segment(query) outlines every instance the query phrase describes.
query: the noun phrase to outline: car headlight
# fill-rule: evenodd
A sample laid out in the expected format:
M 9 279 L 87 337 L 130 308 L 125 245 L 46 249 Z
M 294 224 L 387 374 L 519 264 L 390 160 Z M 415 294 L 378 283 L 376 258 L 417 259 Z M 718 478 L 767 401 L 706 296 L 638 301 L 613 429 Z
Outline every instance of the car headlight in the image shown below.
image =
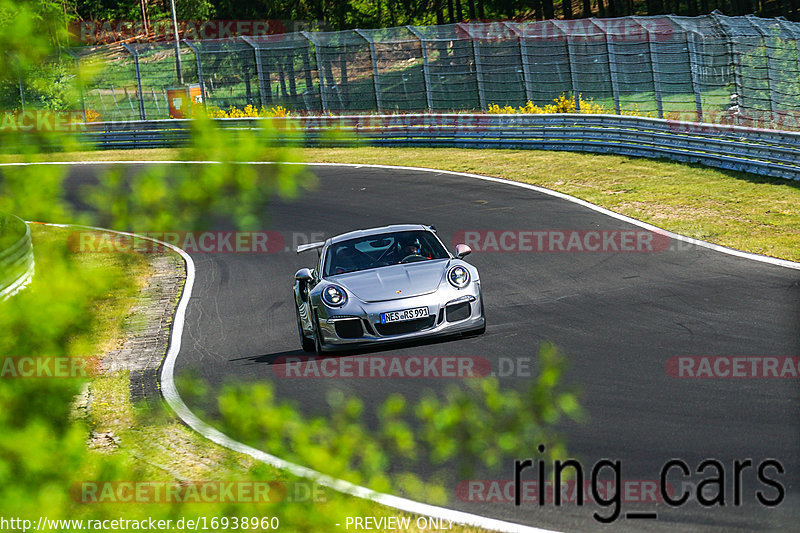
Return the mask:
M 454 266 L 449 270 L 447 274 L 447 278 L 451 285 L 455 287 L 460 289 L 465 287 L 469 284 L 470 280 L 470 276 L 468 270 L 462 266 Z
M 343 288 L 336 285 L 329 285 L 322 290 L 322 300 L 328 305 L 332 307 L 341 307 L 347 300 L 347 296 Z

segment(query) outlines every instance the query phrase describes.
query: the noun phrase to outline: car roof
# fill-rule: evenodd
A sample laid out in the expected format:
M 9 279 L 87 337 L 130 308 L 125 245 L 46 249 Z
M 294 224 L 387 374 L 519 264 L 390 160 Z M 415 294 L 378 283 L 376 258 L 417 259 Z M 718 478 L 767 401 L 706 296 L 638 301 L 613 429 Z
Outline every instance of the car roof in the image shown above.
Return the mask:
M 406 231 L 412 231 L 416 230 L 431 231 L 430 226 L 419 224 L 401 224 L 399 225 L 392 225 L 368 229 L 356 230 L 333 237 L 329 239 L 328 244 L 332 244 L 351 239 L 365 237 L 387 233 Z

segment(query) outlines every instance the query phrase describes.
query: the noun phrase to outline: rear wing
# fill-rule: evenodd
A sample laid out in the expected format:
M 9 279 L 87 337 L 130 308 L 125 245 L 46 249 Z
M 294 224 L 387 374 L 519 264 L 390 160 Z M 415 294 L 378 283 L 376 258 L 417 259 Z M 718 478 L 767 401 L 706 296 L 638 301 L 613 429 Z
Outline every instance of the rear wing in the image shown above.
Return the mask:
M 305 244 L 297 246 L 296 251 L 298 254 L 306 251 L 315 249 L 319 250 L 324 246 L 324 242 L 315 242 L 313 243 Z

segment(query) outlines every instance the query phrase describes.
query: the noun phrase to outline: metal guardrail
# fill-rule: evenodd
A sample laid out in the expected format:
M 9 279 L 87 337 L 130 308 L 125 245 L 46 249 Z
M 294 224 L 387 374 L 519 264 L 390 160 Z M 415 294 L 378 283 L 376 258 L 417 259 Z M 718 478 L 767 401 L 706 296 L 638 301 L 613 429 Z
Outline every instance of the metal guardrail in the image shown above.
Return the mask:
M 398 115 L 312 116 L 281 118 L 215 119 L 220 127 L 234 129 L 263 127 L 265 121 L 272 121 L 284 137 L 293 137 L 308 145 L 341 145 L 354 140 L 372 145 L 559 150 L 603 153 L 666 159 L 780 178 L 800 180 L 800 133 L 728 125 L 706 124 L 630 116 L 565 114 L 523 114 L 501 115 L 477 114 L 406 114 Z M 88 123 L 83 134 L 86 140 L 103 149 L 146 148 L 180 146 L 190 139 L 189 120 L 162 120 L 123 122 Z M 324 133 L 336 128 L 350 136 L 348 141 L 327 141 Z
M 28 283 L 33 275 L 34 265 L 33 249 L 30 229 L 24 221 L 11 215 L 0 215 L 10 218 L 26 228 L 23 235 L 13 244 L 4 250 L 0 250 L 0 302 L 14 294 Z

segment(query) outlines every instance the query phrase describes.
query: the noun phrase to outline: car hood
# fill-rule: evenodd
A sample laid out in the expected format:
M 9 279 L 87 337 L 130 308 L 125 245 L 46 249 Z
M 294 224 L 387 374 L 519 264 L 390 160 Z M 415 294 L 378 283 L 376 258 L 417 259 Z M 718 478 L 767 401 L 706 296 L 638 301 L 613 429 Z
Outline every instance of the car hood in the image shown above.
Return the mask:
M 370 302 L 400 299 L 429 293 L 435 291 L 443 278 L 444 272 L 450 261 L 443 259 L 383 267 L 362 271 L 338 275 L 331 279 L 342 285 L 362 301 Z

